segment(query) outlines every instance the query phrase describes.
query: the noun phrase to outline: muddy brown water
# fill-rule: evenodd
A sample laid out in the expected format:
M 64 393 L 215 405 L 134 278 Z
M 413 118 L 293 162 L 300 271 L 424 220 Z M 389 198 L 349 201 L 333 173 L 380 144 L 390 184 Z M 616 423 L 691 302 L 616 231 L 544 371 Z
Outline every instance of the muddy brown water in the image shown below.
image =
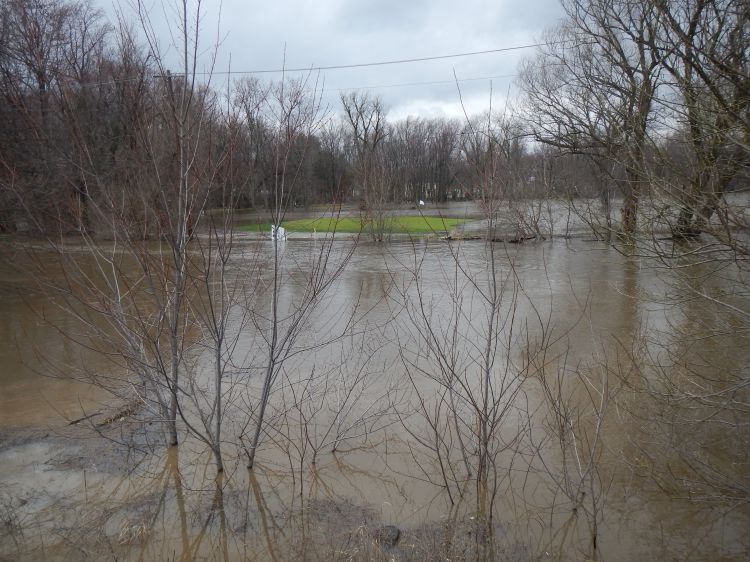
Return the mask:
M 726 332 L 732 321 L 703 302 L 680 298 L 681 290 L 700 279 L 666 270 L 645 259 L 628 257 L 595 242 L 556 239 L 550 242 L 497 247 L 495 257 L 515 319 L 528 330 L 499 347 L 497 366 L 518 365 L 545 331 L 552 342 L 546 367 L 579 366 L 588 376 L 567 381 L 572 403 L 597 404 L 605 376 L 612 399 L 602 424 L 595 474 L 578 493 L 580 504 L 566 500 L 560 475 L 586 461 L 579 449 L 563 455 L 550 439 L 550 427 L 535 421 L 546 414 L 540 393 L 530 383 L 515 400 L 525 405 L 507 414 L 500 432 L 506 451 L 497 455 L 497 496 L 489 533 L 478 525 L 477 492 L 468 485 L 462 498 L 443 490 L 435 457 L 420 449 L 416 435 L 430 435 L 416 411 L 407 364 L 434 365 L 419 344 L 419 332 L 402 300 L 418 294 L 409 270 L 420 264 L 420 290 L 440 327 L 453 311 L 450 287 L 455 275 L 452 248 L 440 241 L 395 241 L 383 246 L 361 242 L 303 336 L 314 340 L 344 324 L 355 303 L 364 333 L 290 359 L 285 380 L 290 388 L 313 370 L 331 368 L 332 378 L 310 393 L 326 407 L 291 408 L 266 441 L 255 470 L 247 473 L 241 448 L 226 443 L 227 471 L 217 480 L 209 452 L 198 440 L 186 437 L 177 450 L 163 449 L 157 424 L 142 426 L 123 418 L 99 428 L 102 437 L 70 421 L 109 405 L 106 392 L 71 379 L 80 367 L 109 369 L 108 362 L 62 335 L 79 327 L 66 311 L 58 307 L 13 264 L 3 260 L 0 273 L 0 559 L 235 560 L 373 560 L 493 559 L 742 560 L 750 547 L 748 510 L 719 484 L 710 489 L 681 471 L 681 451 L 703 448 L 702 458 L 747 484 L 743 454 L 734 454 L 720 429 L 693 423 L 715 412 L 706 402 L 683 409 L 659 399 L 666 369 L 674 383 L 694 384 L 696 371 L 713 380 L 722 373 L 745 373 L 750 353 L 741 332 Z M 339 380 L 361 370 L 367 373 L 355 411 L 362 412 L 386 393 L 399 416 L 385 410 L 368 425 L 357 427 L 335 455 L 324 445 L 312 464 L 311 444 L 298 439 L 302 428 L 314 433 L 330 422 Z M 468 313 L 463 346 L 481 345 L 483 301 L 475 295 L 461 304 Z M 486 246 L 480 240 L 460 245 L 461 263 L 483 284 Z M 236 358 L 252 356 L 259 335 L 247 324 L 235 350 Z M 300 264 L 310 256 L 307 242 L 291 240 L 283 249 L 289 264 Z M 663 368 L 650 389 L 635 381 L 634 371 L 658 362 Z M 375 540 L 382 525 L 396 525 L 402 532 L 397 546 L 384 545 Z M 580 448 L 593 433 L 592 407 L 580 408 Z M 290 282 L 282 289 L 282 302 L 292 302 L 304 292 L 301 283 Z M 227 423 L 228 442 L 242 423 L 242 407 L 234 408 Z M 245 239 L 238 250 L 269 252 L 271 243 Z M 416 377 L 416 386 L 428 397 L 438 386 L 433 379 Z M 728 288 L 714 278 L 700 285 L 721 294 Z M 253 386 L 253 380 L 234 375 L 233 390 Z M 585 499 L 589 489 L 598 498 L 593 517 Z M 596 523 L 597 550 L 591 550 L 592 521 Z M 200 351 L 196 353 L 197 377 L 203 377 Z M 461 284 L 460 294 L 469 295 L 471 288 Z

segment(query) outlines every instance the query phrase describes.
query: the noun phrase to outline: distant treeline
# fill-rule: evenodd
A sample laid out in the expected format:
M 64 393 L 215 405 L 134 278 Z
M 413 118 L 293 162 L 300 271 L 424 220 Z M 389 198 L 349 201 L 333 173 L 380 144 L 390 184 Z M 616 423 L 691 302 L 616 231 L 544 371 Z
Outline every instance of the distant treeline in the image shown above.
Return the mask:
M 342 93 L 340 112 L 322 115 L 313 76 L 273 83 L 245 77 L 220 87 L 182 87 L 195 77 L 168 73 L 153 40 L 124 22 L 110 23 L 85 0 L 6 0 L 0 7 L 0 231 L 97 230 L 108 214 L 126 214 L 147 233 L 161 218 L 143 209 L 164 207 L 172 185 L 180 185 L 179 150 L 189 151 L 191 192 L 206 200 L 199 207 L 261 208 L 282 203 L 289 206 L 353 202 L 368 210 L 421 199 L 438 202 L 487 197 L 487 177 L 492 181 L 492 198 L 623 196 L 625 203 L 624 230 L 633 228 L 639 200 L 656 188 L 683 202 L 685 229 L 699 214 L 713 213 L 723 192 L 746 184 L 749 134 L 748 7 L 738 0 L 630 2 L 626 0 L 565 0 L 568 19 L 548 36 L 548 44 L 522 66 L 519 83 L 523 91 L 521 106 L 461 120 L 412 118 L 389 123 L 381 99 L 362 92 Z M 305 117 L 305 130 L 293 136 L 294 145 L 281 171 L 276 159 L 278 145 L 293 137 L 280 127 L 279 107 Z M 187 101 L 191 110 L 188 124 L 174 118 L 175 108 Z M 294 189 L 279 188 L 292 177 Z

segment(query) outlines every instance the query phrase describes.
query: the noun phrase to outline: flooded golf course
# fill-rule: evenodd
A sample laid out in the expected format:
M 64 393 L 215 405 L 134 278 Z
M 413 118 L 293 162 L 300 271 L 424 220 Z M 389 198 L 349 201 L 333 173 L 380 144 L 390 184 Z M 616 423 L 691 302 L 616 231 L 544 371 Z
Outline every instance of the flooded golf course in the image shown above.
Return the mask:
M 247 469 L 247 441 L 257 417 L 269 316 L 263 287 L 270 283 L 267 268 L 275 242 L 247 236 L 235 239 L 230 267 L 242 295 L 229 310 L 232 345 L 223 375 L 223 472 L 217 476 L 212 449 L 188 428 L 200 425 L 212 384 L 212 350 L 201 330 L 186 328 L 183 391 L 190 399 L 181 414 L 178 447 L 165 447 L 163 423 L 139 405 L 133 374 L 115 349 L 86 338 L 86 325 L 22 266 L 28 247 L 0 265 L 0 560 L 742 560 L 750 547 L 750 511 L 745 501 L 748 478 L 748 332 L 735 312 L 734 278 L 706 262 L 669 269 L 659 260 L 620 251 L 583 236 L 532 241 L 524 244 L 405 237 L 380 244 L 343 237 L 332 244 L 332 256 L 348 255 L 348 262 L 310 309 L 274 383 L 255 465 Z M 317 239 L 281 241 L 285 274 L 278 295 L 287 319 L 304 299 Z M 125 400 L 127 385 L 134 386 L 136 400 Z

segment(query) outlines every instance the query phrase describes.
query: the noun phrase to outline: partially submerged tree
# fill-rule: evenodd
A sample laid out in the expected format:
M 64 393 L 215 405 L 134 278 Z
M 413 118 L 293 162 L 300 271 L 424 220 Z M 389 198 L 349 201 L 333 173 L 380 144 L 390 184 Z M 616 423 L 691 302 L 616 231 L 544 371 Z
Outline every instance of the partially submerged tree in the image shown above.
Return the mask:
M 363 210 L 367 229 L 374 240 L 383 242 L 387 218 L 386 207 L 391 200 L 391 174 L 383 153 L 383 144 L 388 135 L 385 109 L 381 99 L 365 93 L 353 92 L 340 96 L 349 127 L 354 150 L 356 176 L 363 203 Z
M 663 54 L 664 67 L 672 79 L 671 94 L 664 101 L 680 125 L 672 138 L 684 145 L 690 155 L 689 162 L 678 163 L 664 156 L 670 171 L 665 186 L 670 194 L 681 202 L 681 209 L 672 230 L 679 236 L 693 236 L 707 229 L 730 185 L 750 160 L 750 152 L 747 141 L 750 128 L 750 87 L 748 83 L 748 58 L 746 49 L 750 12 L 742 2 L 726 1 L 692 1 L 685 3 L 664 2 L 655 4 L 660 16 L 660 32 L 651 48 Z M 739 225 L 728 225 L 728 217 L 720 213 L 718 218 L 723 224 L 721 229 L 712 229 L 712 233 L 726 242 L 732 236 L 727 230 Z
M 309 242 L 309 261 L 294 264 L 285 259 L 285 239 L 274 232 L 271 237 L 271 253 L 268 266 L 270 275 L 265 290 L 247 300 L 246 306 L 253 325 L 260 337 L 259 354 L 263 357 L 261 371 L 262 386 L 258 398 L 247 395 L 247 408 L 250 413 L 239 437 L 248 456 L 248 468 L 253 469 L 257 452 L 265 431 L 266 413 L 272 393 L 289 358 L 299 353 L 301 349 L 319 346 L 324 342 L 306 342 L 305 332 L 311 317 L 333 282 L 344 268 L 355 246 L 343 249 L 334 245 L 336 231 Z M 281 226 L 300 186 L 300 176 L 303 160 L 298 152 L 305 150 L 309 141 L 321 126 L 319 90 L 313 76 L 298 80 L 282 80 L 268 99 L 267 111 L 273 126 L 273 186 L 270 212 L 271 224 Z M 298 289 L 296 298 L 283 299 L 284 283 L 295 283 Z M 267 308 L 258 296 L 269 299 Z M 308 93 L 309 86 L 313 86 L 313 94 Z M 334 220 L 339 216 L 334 211 Z
M 661 70 L 660 55 L 647 47 L 655 38 L 658 26 L 658 12 L 648 3 L 621 2 L 617 0 L 574 0 L 564 3 L 567 19 L 557 31 L 549 35 L 547 43 L 535 61 L 526 62 L 522 68 L 520 80 L 527 99 L 526 117 L 537 140 L 574 154 L 584 154 L 591 158 L 603 175 L 617 186 L 623 197 L 621 232 L 632 241 L 636 231 L 639 203 L 646 186 L 646 156 L 649 146 L 649 129 L 653 105 Z

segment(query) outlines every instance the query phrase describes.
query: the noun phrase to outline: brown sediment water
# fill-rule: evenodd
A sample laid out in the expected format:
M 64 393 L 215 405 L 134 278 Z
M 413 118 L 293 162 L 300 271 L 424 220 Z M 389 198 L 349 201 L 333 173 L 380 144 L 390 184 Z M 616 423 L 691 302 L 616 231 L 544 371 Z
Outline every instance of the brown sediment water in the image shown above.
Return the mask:
M 22 264 L 0 260 L 0 348 L 0 427 L 39 427 L 49 424 L 58 425 L 74 418 L 82 411 L 94 406 L 99 393 L 88 385 L 77 382 L 74 375 L 82 363 L 100 367 L 104 362 L 99 355 L 82 350 L 72 339 L 79 326 L 67 311 L 54 305 L 25 273 Z M 70 331 L 70 338 L 63 335 L 64 331 Z
M 237 436 L 242 416 L 241 398 L 228 412 L 225 474 L 216 479 L 210 454 L 198 440 L 186 438 L 176 450 L 161 447 L 158 427 L 142 428 L 124 416 L 96 428 L 105 438 L 69 422 L 108 403 L 103 389 L 66 379 L 63 367 L 45 373 L 47 364 L 109 368 L 98 353 L 84 351 L 59 333 L 76 329 L 75 321 L 6 262 L 0 266 L 0 426 L 5 444 L 0 447 L 0 515 L 2 519 L 0 558 L 34 560 L 88 557 L 130 560 L 307 560 L 436 559 L 538 559 L 582 559 L 591 555 L 591 522 L 596 520 L 596 556 L 614 560 L 675 559 L 739 560 L 747 553 L 749 514 L 725 486 L 726 501 L 708 501 L 706 487 L 685 469 L 684 457 L 699 445 L 718 471 L 748 482 L 720 428 L 693 423 L 714 411 L 709 403 L 694 403 L 688 408 L 657 398 L 668 393 L 664 380 L 693 393 L 696 371 L 709 379 L 744 372 L 750 355 L 741 333 L 726 333 L 723 315 L 679 298 L 678 288 L 695 280 L 593 242 L 578 239 L 514 246 L 497 245 L 495 258 L 513 304 L 503 313 L 525 321 L 526 331 L 510 338 L 496 371 L 522 364 L 539 338 L 548 337 L 549 353 L 540 364 L 551 373 L 565 367 L 565 397 L 576 410 L 579 442 L 564 451 L 555 445 L 554 428 L 542 423 L 550 408 L 529 371 L 499 434 L 505 449 L 496 456 L 497 495 L 490 524 L 478 509 L 481 489 L 443 489 L 437 459 L 421 449 L 416 435 L 431 435 L 418 414 L 415 391 L 432 398 L 439 387 L 430 377 L 408 376 L 409 360 L 434 366 L 421 347 L 408 311 L 398 304 L 416 290 L 408 268 L 420 264 L 421 291 L 438 322 L 451 314 L 452 247 L 441 241 L 399 241 L 384 245 L 360 243 L 348 266 L 326 296 L 323 308 L 311 318 L 304 338 L 322 338 L 344 322 L 356 302 L 365 332 L 290 359 L 283 381 L 287 389 L 309 378 L 308 393 L 326 407 L 302 406 L 280 391 L 286 413 L 265 442 L 254 471 L 248 472 Z M 385 410 L 332 453 L 330 444 L 314 436 L 330 424 L 344 379 L 364 370 L 358 413 L 386 394 L 398 415 Z M 590 479 L 569 498 L 561 474 L 587 469 L 582 450 L 598 429 L 594 413 L 605 387 L 610 398 Z M 483 284 L 484 241 L 462 243 L 461 258 Z M 462 303 L 469 322 L 461 330 L 483 329 L 482 302 L 476 295 Z M 256 326 L 246 325 L 234 355 L 247 358 L 257 346 Z M 398 526 L 402 535 L 394 548 L 379 542 L 377 530 L 384 525 Z M 289 240 L 284 250 L 291 264 L 305 262 L 308 246 Z M 239 394 L 257 386 L 257 380 L 237 372 L 227 384 Z M 293 302 L 304 287 L 291 281 L 282 288 L 282 302 Z M 196 378 L 202 379 L 203 357 L 195 351 Z M 659 367 L 651 388 L 643 386 L 655 364 Z M 332 372 L 331 379 L 310 377 L 315 372 Z M 459 292 L 469 296 L 472 288 L 464 284 Z M 312 442 L 320 446 L 313 463 Z

